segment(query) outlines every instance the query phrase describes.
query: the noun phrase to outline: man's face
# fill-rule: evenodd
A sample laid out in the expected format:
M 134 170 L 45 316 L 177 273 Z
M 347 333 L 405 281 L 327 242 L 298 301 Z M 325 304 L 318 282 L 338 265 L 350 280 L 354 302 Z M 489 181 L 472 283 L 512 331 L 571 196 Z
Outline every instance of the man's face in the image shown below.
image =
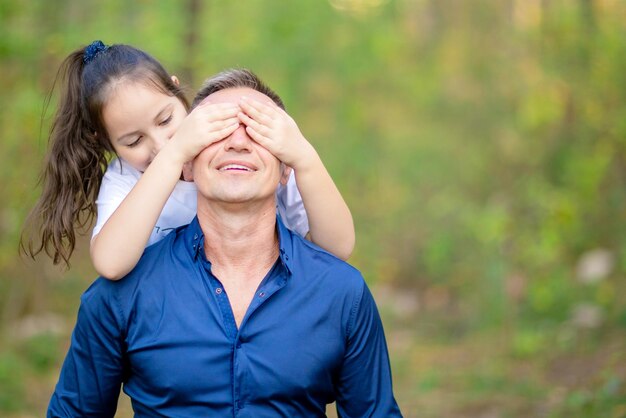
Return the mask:
M 241 125 L 233 133 L 224 139 L 205 148 L 195 159 L 192 166 L 193 178 L 197 186 L 199 203 L 203 200 L 230 203 L 240 203 L 272 198 L 281 179 L 282 166 L 279 160 L 267 150 L 250 138 L 245 129 L 245 125 Z M 248 88 L 232 88 L 213 93 L 206 99 L 212 103 L 233 103 L 238 104 L 241 97 L 246 96 L 252 99 L 275 105 L 271 99 L 258 91 Z

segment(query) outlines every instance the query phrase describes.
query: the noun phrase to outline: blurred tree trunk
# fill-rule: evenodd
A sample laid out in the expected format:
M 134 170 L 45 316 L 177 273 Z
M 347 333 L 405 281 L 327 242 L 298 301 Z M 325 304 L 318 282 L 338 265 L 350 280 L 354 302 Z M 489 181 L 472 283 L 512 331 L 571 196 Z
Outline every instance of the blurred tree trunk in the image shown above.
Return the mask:
M 415 41 L 419 40 L 426 45 L 436 41 L 443 30 L 443 24 L 445 9 L 445 5 L 440 4 L 442 0 L 428 0 L 422 3 L 418 2 L 408 4 L 412 11 L 411 16 L 407 16 L 409 20 L 409 29 Z
M 504 2 L 503 8 L 504 16 L 506 20 L 510 25 L 514 25 L 515 23 L 514 15 L 515 13 L 515 0 L 508 0 Z
M 588 33 L 595 31 L 596 25 L 596 19 L 594 7 L 593 0 L 580 0 L 580 7 L 581 17 L 583 22 L 584 28 Z
M 70 8 L 67 0 L 54 2 L 50 1 L 39 2 L 39 7 L 38 12 L 35 18 L 36 23 L 32 29 L 42 39 L 51 34 L 56 33 L 68 23 L 65 20 Z M 37 68 L 36 74 L 41 91 L 49 92 L 54 83 L 56 72 L 49 69 L 57 68 L 60 64 L 59 57 L 55 56 L 54 51 L 49 48 L 41 48 L 40 54 L 25 54 L 24 60 L 33 60 L 32 64 L 34 68 Z M 40 140 L 44 140 L 43 136 L 48 132 L 43 129 Z
M 2 280 L 7 280 L 6 285 L 3 289 L 5 293 L 0 300 L 0 321 L 1 325 L 12 323 L 20 318 L 44 312 L 48 309 L 48 296 L 50 292 L 50 281 L 41 261 L 37 263 L 29 263 L 31 268 L 23 271 L 20 267 L 25 262 L 6 265 L 0 265 Z M 43 43 L 36 53 L 25 53 L 20 56 L 20 60 L 7 60 L 7 75 L 2 87 L 7 88 L 13 85 L 19 84 L 20 77 L 30 77 L 38 83 L 42 91 L 48 91 L 52 85 L 56 72 L 48 69 L 58 67 L 58 61 L 54 60 Z M 67 1 L 41 1 L 34 4 L 32 15 L 28 16 L 31 29 L 30 35 L 23 40 L 25 44 L 35 39 L 43 39 L 47 34 L 58 33 L 65 23 L 66 13 L 75 12 L 75 8 Z M 42 128 L 40 140 L 45 142 L 45 137 L 47 130 Z M 42 124 L 43 120 L 32 122 Z M 18 64 L 22 69 L 16 71 Z
M 547 22 L 548 22 L 550 14 L 549 14 L 551 6 L 552 1 L 550 0 L 541 0 L 541 17 L 540 24 L 544 32 L 546 31 Z
M 187 9 L 187 25 L 186 23 L 187 32 L 185 36 L 184 55 L 184 63 L 181 69 L 181 77 L 194 88 L 196 88 L 195 71 L 194 72 L 195 65 L 194 65 L 197 52 L 197 45 L 199 37 L 198 28 L 198 22 L 202 7 L 201 0 L 188 0 L 186 7 Z

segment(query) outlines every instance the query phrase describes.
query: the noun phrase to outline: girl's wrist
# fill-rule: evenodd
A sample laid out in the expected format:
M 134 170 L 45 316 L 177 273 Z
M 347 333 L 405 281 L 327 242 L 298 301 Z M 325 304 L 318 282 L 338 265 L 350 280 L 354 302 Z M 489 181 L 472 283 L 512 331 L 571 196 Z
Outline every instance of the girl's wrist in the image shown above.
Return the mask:
M 291 166 L 297 173 L 304 174 L 313 171 L 318 171 L 321 160 L 315 149 L 307 142 L 303 148 L 303 151 L 298 159 Z
M 183 166 L 186 161 L 184 156 L 171 140 L 159 151 L 159 152 L 155 157 L 152 163 L 153 165 L 156 161 L 162 167 L 170 167 L 177 171 L 182 171 Z
M 177 168 L 182 169 L 183 164 L 186 162 L 186 158 L 178 146 L 177 142 L 172 138 L 159 152 L 155 159 L 157 158 L 162 159 L 168 163 L 173 165 Z

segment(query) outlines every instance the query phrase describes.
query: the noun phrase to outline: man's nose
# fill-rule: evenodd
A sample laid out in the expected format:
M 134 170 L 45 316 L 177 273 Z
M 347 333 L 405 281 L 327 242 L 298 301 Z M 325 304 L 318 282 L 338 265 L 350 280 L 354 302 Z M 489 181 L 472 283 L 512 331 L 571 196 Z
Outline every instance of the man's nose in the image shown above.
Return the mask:
M 225 147 L 226 151 L 231 150 L 240 152 L 245 151 L 250 151 L 252 142 L 252 140 L 246 131 L 246 127 L 244 124 L 240 124 L 238 128 L 225 140 Z

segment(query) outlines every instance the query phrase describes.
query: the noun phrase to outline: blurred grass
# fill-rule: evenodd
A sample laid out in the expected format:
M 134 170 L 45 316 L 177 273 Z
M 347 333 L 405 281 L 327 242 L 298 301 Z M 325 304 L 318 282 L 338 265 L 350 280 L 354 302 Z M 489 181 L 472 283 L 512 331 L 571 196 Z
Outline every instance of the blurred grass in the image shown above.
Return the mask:
M 17 258 L 17 242 L 24 218 L 39 194 L 36 184 L 57 94 L 46 111 L 43 104 L 61 60 L 74 48 L 100 38 L 107 43 L 128 43 L 149 51 L 175 74 L 184 75 L 190 96 L 204 78 L 224 68 L 243 65 L 254 70 L 283 96 L 289 111 L 322 157 L 353 211 L 357 229 L 357 247 L 351 262 L 365 274 L 382 311 L 391 352 L 396 395 L 406 417 L 626 417 L 626 136 L 626 3 L 619 0 L 522 0 L 459 2 L 451 0 L 348 0 L 285 2 L 275 0 L 223 1 L 29 1 L 0 0 L 0 138 L 0 306 L 0 415 L 14 418 L 43 415 L 68 343 L 80 295 L 95 276 L 88 259 L 87 238 L 81 240 L 70 271 L 59 270 L 43 258 L 33 262 Z M 128 403 L 122 404 L 118 416 L 131 416 Z

